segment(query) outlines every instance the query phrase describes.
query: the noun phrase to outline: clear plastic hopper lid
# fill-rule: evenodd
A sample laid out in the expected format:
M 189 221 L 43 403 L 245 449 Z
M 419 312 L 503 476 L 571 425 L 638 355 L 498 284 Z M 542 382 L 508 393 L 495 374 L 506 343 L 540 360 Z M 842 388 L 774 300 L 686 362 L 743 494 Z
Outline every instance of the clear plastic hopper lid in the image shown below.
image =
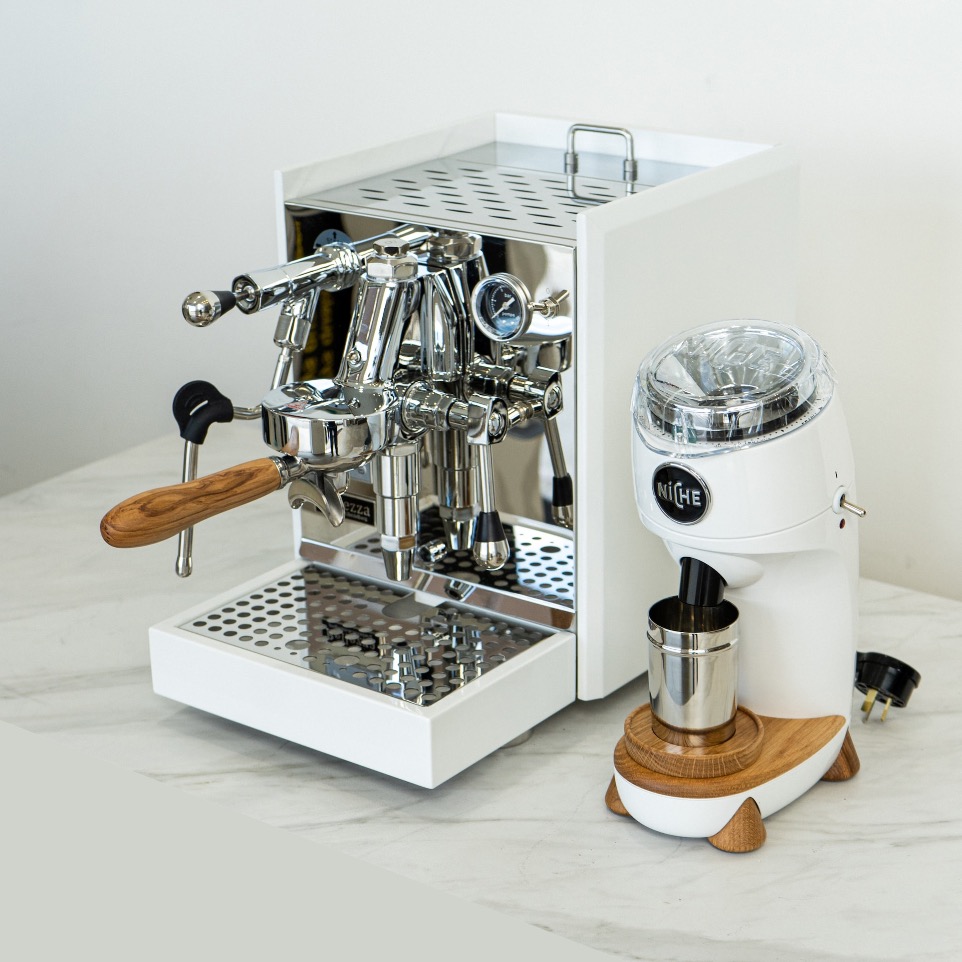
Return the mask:
M 830 367 L 818 344 L 803 331 L 768 321 L 737 321 L 706 326 L 680 334 L 648 355 L 639 367 L 633 398 L 633 415 L 636 428 L 648 446 L 667 453 L 708 454 L 756 443 L 800 427 L 822 410 L 832 396 L 835 381 Z

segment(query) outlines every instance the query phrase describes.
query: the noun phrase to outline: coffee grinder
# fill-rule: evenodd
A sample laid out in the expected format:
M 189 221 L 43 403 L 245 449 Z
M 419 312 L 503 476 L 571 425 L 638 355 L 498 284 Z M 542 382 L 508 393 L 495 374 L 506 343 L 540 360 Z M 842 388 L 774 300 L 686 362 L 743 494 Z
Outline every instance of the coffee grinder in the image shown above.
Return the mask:
M 857 772 L 859 763 L 849 733 L 856 650 L 858 519 L 866 513 L 856 504 L 853 460 L 845 420 L 831 368 L 815 340 L 797 329 L 765 321 L 738 321 L 690 330 L 657 347 L 641 364 L 634 387 L 632 447 L 636 503 L 645 527 L 663 539 L 680 570 L 679 594 L 654 603 L 649 612 L 649 703 L 630 713 L 614 756 L 615 773 L 606 798 L 609 809 L 669 835 L 707 838 L 717 849 L 750 852 L 765 842 L 763 819 L 804 793 L 819 780 L 845 780 Z

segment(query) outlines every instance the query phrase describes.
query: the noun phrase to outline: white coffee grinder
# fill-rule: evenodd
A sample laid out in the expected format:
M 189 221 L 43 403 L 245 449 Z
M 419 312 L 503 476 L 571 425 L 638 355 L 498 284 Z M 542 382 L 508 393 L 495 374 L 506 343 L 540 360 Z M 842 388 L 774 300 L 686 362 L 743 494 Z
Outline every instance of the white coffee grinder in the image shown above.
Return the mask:
M 641 364 L 634 389 L 632 448 L 636 501 L 644 525 L 663 540 L 680 567 L 680 594 L 655 603 L 649 613 L 649 703 L 630 713 L 614 756 L 615 773 L 606 798 L 609 809 L 669 835 L 706 838 L 718 849 L 735 852 L 756 850 L 765 840 L 764 819 L 801 795 L 819 780 L 845 780 L 860 766 L 849 733 L 856 652 L 858 532 L 852 520 L 866 514 L 855 502 L 854 466 L 844 415 L 827 359 L 813 339 L 797 329 L 765 321 L 737 321 L 703 327 L 679 335 L 653 351 Z

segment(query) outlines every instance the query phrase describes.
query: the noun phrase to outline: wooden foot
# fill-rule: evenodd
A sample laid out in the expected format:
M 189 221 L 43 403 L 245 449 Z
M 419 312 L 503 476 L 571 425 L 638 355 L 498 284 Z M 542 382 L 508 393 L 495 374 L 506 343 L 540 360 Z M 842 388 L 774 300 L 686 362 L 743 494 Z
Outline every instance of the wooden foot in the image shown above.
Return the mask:
M 613 775 L 605 796 L 605 803 L 609 810 L 615 814 L 623 816 L 630 816 L 622 802 L 618 793 L 614 776 Z
M 853 743 L 850 732 L 846 732 L 842 747 L 838 756 L 832 766 L 821 779 L 825 781 L 844 781 L 853 777 L 860 770 L 860 762 Z
M 707 839 L 718 850 L 734 853 L 750 852 L 758 849 L 764 844 L 767 834 L 759 809 L 754 799 L 748 798 L 742 804 L 727 824 L 716 834 Z

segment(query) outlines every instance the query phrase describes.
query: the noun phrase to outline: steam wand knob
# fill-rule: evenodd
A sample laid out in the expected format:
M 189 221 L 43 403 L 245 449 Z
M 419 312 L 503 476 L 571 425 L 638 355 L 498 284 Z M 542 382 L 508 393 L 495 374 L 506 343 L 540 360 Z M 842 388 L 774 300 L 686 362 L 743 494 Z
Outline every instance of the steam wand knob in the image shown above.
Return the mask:
M 182 305 L 182 315 L 190 324 L 196 327 L 206 327 L 212 323 L 236 305 L 236 296 L 230 291 L 196 291 L 187 296 Z

